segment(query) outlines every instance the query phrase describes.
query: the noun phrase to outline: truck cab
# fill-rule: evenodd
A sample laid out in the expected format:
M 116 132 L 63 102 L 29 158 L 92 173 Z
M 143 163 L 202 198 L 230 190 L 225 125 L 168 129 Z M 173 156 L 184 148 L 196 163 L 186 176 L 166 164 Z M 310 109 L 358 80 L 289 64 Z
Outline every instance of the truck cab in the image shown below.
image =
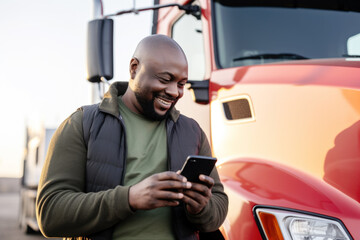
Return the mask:
M 24 233 L 31 233 L 40 231 L 36 218 L 35 204 L 37 193 L 37 189 L 42 169 L 44 164 L 47 151 L 51 138 L 55 131 L 55 128 L 47 128 L 33 125 L 35 126 L 28 126 L 26 132 L 26 136 L 24 152 L 23 171 L 23 175 L 21 179 L 19 221 L 19 226 Z
M 218 158 L 217 168 L 229 199 L 229 213 L 221 229 L 224 239 L 297 239 L 360 239 L 360 148 L 360 26 L 360 5 L 358 1 L 276 1 L 180 0 L 176 1 L 163 0 L 154 2 L 154 6 L 176 3 L 182 6 L 198 6 L 187 12 L 177 6 L 158 8 L 154 11 L 152 34 L 164 34 L 173 38 L 181 45 L 187 55 L 189 66 L 189 89 L 177 106 L 182 113 L 196 119 L 208 135 L 214 156 Z
M 181 4 L 197 4 L 201 9 L 201 18 L 185 14 L 176 8 L 159 10 L 157 25 L 152 32 L 171 36 L 182 46 L 187 55 L 189 63 L 189 80 L 201 80 L 189 86 L 195 95 L 206 89 L 208 93 L 208 101 L 196 98 L 204 112 L 196 111 L 187 102 L 180 110 L 197 119 L 206 118 L 201 123 L 206 130 L 208 124 L 213 153 L 219 160 L 218 169 L 230 200 L 228 217 L 223 226 L 223 232 L 227 239 L 316 239 L 343 239 L 360 238 L 358 227 L 360 223 L 360 152 L 359 143 L 360 123 L 360 91 L 360 30 L 355 23 L 360 21 L 359 4 L 355 2 L 325 2 L 319 3 L 307 1 L 239 1 L 200 1 L 190 2 L 182 1 Z

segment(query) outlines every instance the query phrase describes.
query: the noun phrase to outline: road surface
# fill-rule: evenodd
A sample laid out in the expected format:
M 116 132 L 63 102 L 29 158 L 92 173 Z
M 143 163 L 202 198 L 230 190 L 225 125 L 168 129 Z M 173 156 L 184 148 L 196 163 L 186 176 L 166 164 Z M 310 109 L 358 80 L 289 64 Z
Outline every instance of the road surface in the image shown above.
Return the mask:
M 26 235 L 22 233 L 18 225 L 18 221 L 19 197 L 19 193 L 0 193 L 0 239 L 13 240 L 35 240 L 46 239 L 40 233 L 36 234 L 30 234 Z
M 19 198 L 20 181 L 17 179 L 0 178 L 0 240 L 42 240 L 47 239 L 40 234 L 41 233 L 27 235 L 22 232 L 21 231 L 18 224 Z

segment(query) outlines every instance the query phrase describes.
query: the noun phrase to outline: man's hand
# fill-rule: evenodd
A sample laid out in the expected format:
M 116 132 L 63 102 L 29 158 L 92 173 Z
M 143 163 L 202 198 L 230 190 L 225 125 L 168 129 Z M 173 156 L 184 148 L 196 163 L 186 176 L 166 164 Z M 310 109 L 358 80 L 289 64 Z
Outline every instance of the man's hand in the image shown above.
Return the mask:
M 188 190 L 183 190 L 184 196 L 183 200 L 186 204 L 187 211 L 191 214 L 196 214 L 200 213 L 202 209 L 206 206 L 210 199 L 212 195 L 211 190 L 214 184 L 214 180 L 210 177 L 202 174 L 198 177 L 202 182 L 202 184 L 196 183 L 192 183 L 192 187 Z
M 147 210 L 161 207 L 172 206 L 176 206 L 179 204 L 179 200 L 182 200 L 185 194 L 178 192 L 184 189 L 190 189 L 192 184 L 186 180 L 186 178 L 174 172 L 167 171 L 169 172 L 164 172 L 153 175 L 134 185 L 130 187 L 129 194 L 129 204 L 133 210 Z

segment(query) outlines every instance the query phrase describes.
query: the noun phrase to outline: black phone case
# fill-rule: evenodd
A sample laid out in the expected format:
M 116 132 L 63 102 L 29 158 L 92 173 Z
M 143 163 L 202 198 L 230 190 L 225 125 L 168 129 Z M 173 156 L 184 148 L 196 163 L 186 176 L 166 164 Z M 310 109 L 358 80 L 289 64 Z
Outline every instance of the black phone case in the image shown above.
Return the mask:
M 211 172 L 217 160 L 216 158 L 204 156 L 199 156 L 191 155 L 193 156 L 188 156 L 187 160 L 185 162 L 181 171 L 181 175 L 185 176 L 189 182 L 202 183 L 199 179 L 199 174 L 203 174 L 208 176 Z

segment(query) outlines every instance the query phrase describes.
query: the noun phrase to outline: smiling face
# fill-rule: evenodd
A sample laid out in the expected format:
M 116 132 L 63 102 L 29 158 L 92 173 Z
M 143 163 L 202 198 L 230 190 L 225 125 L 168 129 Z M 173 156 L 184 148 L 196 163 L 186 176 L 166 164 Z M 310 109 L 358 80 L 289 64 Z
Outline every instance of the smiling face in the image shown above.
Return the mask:
M 156 38 L 156 41 L 150 41 L 150 44 L 146 44 L 136 51 L 130 63 L 130 72 L 131 78 L 129 82 L 129 87 L 123 98 L 124 103 L 133 111 L 153 120 L 161 120 L 165 118 L 170 110 L 183 95 L 184 86 L 187 81 L 187 75 L 188 67 L 186 57 L 180 48 L 173 40 L 163 36 L 150 36 Z

